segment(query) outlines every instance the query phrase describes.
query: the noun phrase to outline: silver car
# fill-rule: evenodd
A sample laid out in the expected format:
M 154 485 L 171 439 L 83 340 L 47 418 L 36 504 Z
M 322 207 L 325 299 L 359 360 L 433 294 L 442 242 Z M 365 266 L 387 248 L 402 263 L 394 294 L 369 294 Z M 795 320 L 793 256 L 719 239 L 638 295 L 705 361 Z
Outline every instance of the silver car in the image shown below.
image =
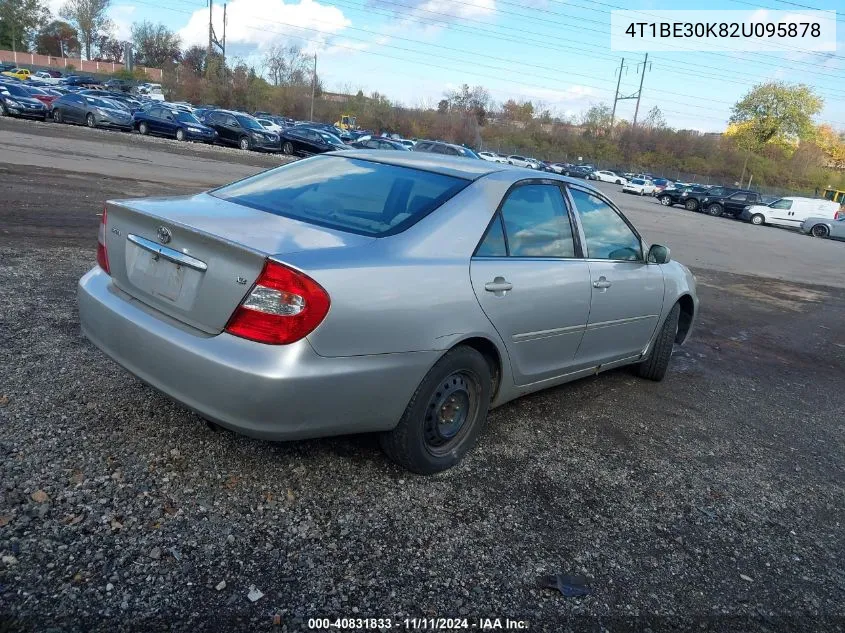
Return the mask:
M 103 213 L 98 245 L 98 265 L 79 281 L 78 298 L 82 330 L 104 352 L 142 380 L 220 425 L 254 437 L 279 440 L 379 431 L 385 451 L 394 461 L 416 473 L 431 473 L 451 467 L 473 446 L 491 408 L 523 395 L 623 365 L 636 364 L 640 375 L 657 381 L 664 377 L 674 345 L 688 338 L 699 307 L 693 275 L 660 245 L 649 246 L 608 198 L 582 181 L 486 162 L 419 153 L 350 151 L 311 157 L 195 196 L 109 201 Z
M 827 218 L 815 217 L 807 218 L 800 226 L 801 231 L 805 234 L 809 234 L 815 237 L 826 238 L 837 240 L 845 240 L 845 212 L 840 212 L 836 214 L 836 218 Z

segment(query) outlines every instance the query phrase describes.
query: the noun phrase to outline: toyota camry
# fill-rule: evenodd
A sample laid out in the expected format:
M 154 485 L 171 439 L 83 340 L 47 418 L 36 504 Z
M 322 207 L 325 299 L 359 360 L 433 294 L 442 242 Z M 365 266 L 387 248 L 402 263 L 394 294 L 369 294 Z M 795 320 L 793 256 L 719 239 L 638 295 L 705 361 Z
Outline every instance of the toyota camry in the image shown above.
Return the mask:
M 387 456 L 411 471 L 430 474 L 456 465 L 480 436 L 489 409 L 526 394 L 624 365 L 633 365 L 642 378 L 662 380 L 674 347 L 689 336 L 698 308 L 694 276 L 670 257 L 668 247 L 648 244 L 609 198 L 582 181 L 486 161 L 472 161 L 426 153 L 345 150 L 298 161 L 195 196 L 108 201 L 98 230 L 97 265 L 79 281 L 78 298 L 83 331 L 100 349 L 136 376 L 218 425 L 258 438 L 281 440 L 377 431 Z

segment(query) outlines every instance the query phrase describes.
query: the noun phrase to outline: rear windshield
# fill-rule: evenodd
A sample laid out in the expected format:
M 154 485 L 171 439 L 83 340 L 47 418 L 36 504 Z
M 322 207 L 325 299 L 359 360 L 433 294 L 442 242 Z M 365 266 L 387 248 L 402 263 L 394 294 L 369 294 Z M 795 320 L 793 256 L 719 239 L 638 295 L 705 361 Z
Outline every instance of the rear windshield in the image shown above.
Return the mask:
M 331 228 L 377 237 L 398 233 L 414 224 L 467 186 L 470 180 L 426 171 L 337 156 L 321 156 L 295 162 L 232 184 L 211 192 L 216 197 L 264 211 Z

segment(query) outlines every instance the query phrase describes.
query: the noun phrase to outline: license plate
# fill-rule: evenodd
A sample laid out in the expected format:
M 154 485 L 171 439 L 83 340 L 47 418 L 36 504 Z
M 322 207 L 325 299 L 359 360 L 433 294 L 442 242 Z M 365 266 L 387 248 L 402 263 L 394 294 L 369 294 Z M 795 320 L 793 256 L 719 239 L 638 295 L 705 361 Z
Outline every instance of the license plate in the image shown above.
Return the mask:
M 136 260 L 135 267 L 139 277 L 143 280 L 142 284 L 145 290 L 151 294 L 176 302 L 181 294 L 185 273 L 185 268 L 158 255 L 143 250 Z

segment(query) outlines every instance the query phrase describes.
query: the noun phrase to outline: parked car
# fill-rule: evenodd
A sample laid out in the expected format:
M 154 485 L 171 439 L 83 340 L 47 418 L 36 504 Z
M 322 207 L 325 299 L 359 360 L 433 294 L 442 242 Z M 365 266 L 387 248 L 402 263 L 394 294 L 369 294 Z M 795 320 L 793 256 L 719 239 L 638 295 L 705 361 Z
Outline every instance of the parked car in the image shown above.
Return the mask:
M 805 219 L 800 226 L 801 231 L 806 234 L 821 238 L 828 238 L 836 240 L 845 240 L 845 213 L 839 211 L 833 219 L 824 217 L 813 217 Z
M 411 151 L 414 147 L 416 142 L 412 140 L 408 139 L 400 139 L 399 142 L 400 142 L 404 145 Z
M 31 75 L 30 69 L 21 68 L 17 67 L 3 72 L 2 71 L 2 75 L 23 81 L 29 80 Z
M 708 189 L 703 187 L 688 185 L 683 186 L 677 185 L 672 189 L 665 189 L 656 197 L 662 206 L 673 206 L 676 204 L 681 204 L 688 210 L 694 211 L 698 209 L 699 202 L 696 196 L 700 194 L 702 196 L 707 195 Z
M 575 178 L 579 178 L 586 179 L 594 171 L 592 167 L 586 166 L 571 166 L 564 171 L 564 175 Z
M 107 81 L 103 84 L 106 89 L 115 91 L 119 91 L 125 93 L 129 93 L 132 89 L 135 82 L 128 80 L 115 78 Z
M 507 158 L 497 153 L 493 152 L 482 151 L 478 152 L 478 156 L 483 160 L 499 163 L 507 163 Z
M 358 149 L 375 149 L 384 150 L 407 151 L 412 151 L 408 147 L 398 141 L 386 138 L 378 137 L 365 138 L 367 137 L 348 143 L 349 146 Z
M 565 163 L 549 163 L 549 171 L 558 174 L 565 174 L 570 166 L 569 164 Z
M 25 86 L 17 82 L 11 82 L 9 83 L 0 83 L 0 114 L 9 116 L 20 117 L 28 117 L 46 119 L 49 117 L 49 109 L 47 105 L 33 96 Z
M 763 204 L 759 193 L 746 190 L 734 190 L 723 188 L 713 188 L 700 198 L 698 209 L 715 217 L 725 214 L 735 217 L 739 216 L 745 208 L 749 206 Z
M 652 181 L 640 178 L 634 178 L 629 181 L 626 181 L 622 186 L 622 193 L 633 193 L 639 195 L 651 195 L 654 191 L 654 185 Z
M 280 149 L 280 138 L 278 134 L 267 132 L 255 118 L 250 115 L 224 110 L 214 110 L 205 114 L 203 121 L 205 125 L 215 130 L 218 135 L 217 139 L 219 143 L 238 147 L 243 150 L 253 150 L 276 151 Z
M 91 76 L 77 75 L 68 75 L 62 79 L 59 85 L 76 86 L 99 86 L 103 83 Z
M 71 93 L 58 98 L 52 103 L 52 113 L 54 121 L 58 123 L 69 123 L 84 124 L 91 128 L 100 127 L 108 127 L 131 131 L 133 124 L 132 114 L 129 110 L 108 99 L 75 93 Z
M 489 409 L 531 392 L 624 365 L 636 365 L 639 376 L 659 382 L 667 371 L 674 345 L 686 341 L 698 311 L 695 278 L 683 265 L 671 260 L 666 246 L 648 245 L 612 202 L 595 189 L 547 173 L 541 183 L 520 171 L 492 163 L 418 153 L 349 151 L 291 163 L 212 191 L 191 196 L 108 201 L 101 216 L 96 266 L 81 278 L 77 292 L 82 332 L 105 353 L 153 387 L 226 428 L 273 441 L 350 433 L 379 432 L 383 449 L 397 464 L 417 473 L 435 473 L 456 465 L 480 437 Z M 563 190 L 575 203 L 568 209 Z
M 619 175 L 612 171 L 606 170 L 601 170 L 599 171 L 592 172 L 590 179 L 606 182 L 609 182 L 621 185 L 628 181 L 623 176 Z
M 217 132 L 213 129 L 201 123 L 193 114 L 164 106 L 155 106 L 147 110 L 136 112 L 133 117 L 133 127 L 142 135 L 152 134 L 173 137 L 180 141 L 195 140 L 210 144 L 216 140 Z
M 506 157 L 507 164 L 519 167 L 533 169 L 535 166 L 531 159 L 520 155 L 510 155 Z
M 49 108 L 54 100 L 60 95 L 52 93 L 52 92 L 33 85 L 25 85 L 21 86 L 30 96 L 42 102 Z
M 295 155 L 306 156 L 338 150 L 351 149 L 339 137 L 323 129 L 317 129 L 304 126 L 294 126 L 283 131 L 280 136 L 282 153 L 289 155 Z
M 59 84 L 62 78 L 61 73 L 55 74 L 51 72 L 47 71 L 40 71 L 31 75 L 30 79 L 34 81 L 36 80 L 39 82 L 51 85 Z
M 261 126 L 267 131 L 272 133 L 279 134 L 283 131 L 284 127 L 280 125 L 274 121 L 269 119 L 260 117 L 256 117 L 256 119 Z
M 155 83 L 145 83 L 137 86 L 135 90 L 141 97 L 156 101 L 165 101 L 165 99 L 161 84 Z
M 470 149 L 459 145 L 439 141 L 419 140 L 414 146 L 413 151 L 439 154 L 450 156 L 457 156 L 465 158 L 479 159 L 478 155 Z
M 817 198 L 795 197 L 790 196 L 782 198 L 768 205 L 757 204 L 748 206 L 741 211 L 740 218 L 745 219 L 756 225 L 768 224 L 785 227 L 800 228 L 804 222 L 810 218 L 827 218 L 831 220 L 837 219 L 842 213 L 837 202 Z

